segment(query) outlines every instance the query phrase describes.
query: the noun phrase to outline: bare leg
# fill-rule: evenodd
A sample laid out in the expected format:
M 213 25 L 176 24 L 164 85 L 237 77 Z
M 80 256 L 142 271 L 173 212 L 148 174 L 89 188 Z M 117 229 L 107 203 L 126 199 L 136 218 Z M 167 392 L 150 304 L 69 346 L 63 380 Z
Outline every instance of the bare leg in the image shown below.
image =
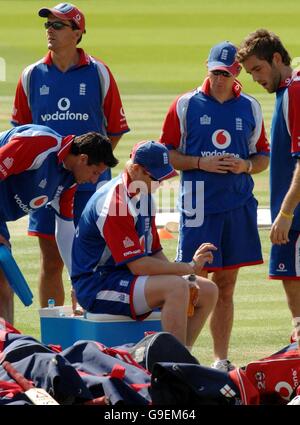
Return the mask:
M 212 279 L 218 287 L 219 291 L 219 295 L 217 303 L 212 315 L 210 325 L 212 335 L 214 344 L 214 354 L 216 359 L 227 359 L 229 344 L 233 323 L 234 312 L 233 295 L 239 269 L 234 269 L 230 270 L 223 270 L 215 272 Z
M 39 243 L 41 251 L 41 255 L 40 259 L 41 265 L 39 280 L 39 298 L 41 307 L 47 307 L 49 298 L 54 298 L 56 305 L 64 305 L 64 291 L 62 275 L 63 267 L 63 262 L 60 256 L 55 239 L 51 240 L 39 237 Z
M 285 280 L 282 282 L 285 291 L 287 300 L 288 306 L 291 312 L 292 317 L 300 317 L 300 281 L 294 280 Z
M 218 296 L 218 288 L 214 283 L 209 280 L 202 277 L 197 277 L 197 283 L 200 289 L 199 299 L 194 311 L 194 315 L 188 319 L 187 334 L 187 346 L 192 347 L 197 339 L 209 315 L 214 309 L 217 302 Z
M 181 277 L 165 275 L 163 276 L 150 276 L 147 280 L 145 287 L 145 297 L 150 308 L 162 306 L 161 318 L 163 330 L 172 334 L 183 344 L 186 345 L 187 333 L 187 313 L 189 298 L 189 289 L 187 281 Z
M 286 295 L 288 306 L 290 310 L 293 320 L 293 324 L 294 328 L 293 333 L 293 337 L 295 337 L 298 342 L 300 348 L 300 328 L 299 324 L 300 312 L 300 282 L 296 280 L 282 280 L 283 285 Z
M 13 292 L 6 280 L 2 270 L 0 270 L 0 316 L 8 322 L 12 324 L 13 324 L 14 320 L 14 309 L 13 296 Z

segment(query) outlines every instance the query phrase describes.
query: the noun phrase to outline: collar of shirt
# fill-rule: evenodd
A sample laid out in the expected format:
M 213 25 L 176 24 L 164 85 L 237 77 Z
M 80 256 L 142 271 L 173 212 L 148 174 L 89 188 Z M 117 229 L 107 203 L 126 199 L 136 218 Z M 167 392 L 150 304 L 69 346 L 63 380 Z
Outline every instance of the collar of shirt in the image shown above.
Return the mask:
M 130 185 L 132 182 L 132 180 L 130 176 L 127 171 L 124 171 L 122 174 L 122 180 L 127 192 L 129 197 L 132 198 L 136 196 L 138 197 L 140 196 L 140 192 L 134 191 L 130 191 Z
M 61 148 L 58 152 L 57 156 L 58 156 L 59 163 L 62 163 L 63 161 L 69 153 L 71 148 L 72 142 L 75 136 L 76 135 L 69 135 L 67 136 L 62 138 L 61 147 Z
M 79 54 L 79 60 L 75 67 L 78 67 L 87 65 L 90 63 L 90 59 L 88 55 L 85 53 L 83 49 L 79 48 L 77 48 L 77 50 Z M 53 65 L 52 56 L 51 58 L 51 54 L 50 50 L 44 58 L 42 62 L 49 66 L 51 66 Z
M 242 85 L 236 78 L 232 86 L 232 91 L 235 97 L 239 97 L 242 89 Z M 209 96 L 210 96 L 210 82 L 208 76 L 204 81 L 202 85 L 199 90 L 200 91 Z
M 300 76 L 300 70 L 294 70 L 291 75 L 284 80 L 280 82 L 278 89 L 285 88 L 289 86 L 295 78 Z

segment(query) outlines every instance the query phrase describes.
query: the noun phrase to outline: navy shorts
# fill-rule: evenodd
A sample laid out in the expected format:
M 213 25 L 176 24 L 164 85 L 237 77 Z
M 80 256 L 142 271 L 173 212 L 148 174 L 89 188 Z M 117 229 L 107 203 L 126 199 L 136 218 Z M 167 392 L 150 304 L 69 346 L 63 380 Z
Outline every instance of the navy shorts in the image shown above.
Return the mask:
M 257 202 L 255 198 L 251 198 L 244 206 L 230 211 L 221 213 L 205 215 L 203 224 L 198 227 L 182 227 L 180 232 L 178 248 L 176 261 L 190 262 L 197 248 L 203 243 L 208 242 L 212 243 L 217 247 L 217 251 L 213 251 L 214 259 L 212 264 L 206 264 L 202 269 L 212 271 L 222 269 L 231 269 L 263 263 L 261 247 L 257 224 Z
M 55 211 L 51 208 L 40 208 L 29 215 L 29 219 L 28 234 L 30 235 L 44 237 L 42 238 L 55 239 Z M 74 224 L 76 228 L 79 220 L 83 210 L 88 201 L 94 192 L 92 191 L 76 191 L 74 199 Z
M 91 304 L 90 299 L 83 299 L 80 295 L 80 291 L 77 292 L 76 286 L 78 285 L 84 288 L 85 282 L 80 282 L 80 279 L 74 286 L 80 305 L 87 309 L 88 312 L 96 314 L 107 314 L 128 316 L 136 320 L 143 320 L 152 312 L 150 311 L 141 315 L 136 315 L 133 303 L 133 297 L 134 287 L 139 276 L 135 276 L 128 270 L 123 269 L 107 273 L 105 276 L 95 272 L 89 284 L 93 287 L 100 288 L 95 299 Z
M 272 245 L 271 250 L 270 256 L 269 271 L 269 275 L 270 279 L 291 280 L 300 280 L 300 232 L 295 230 L 290 230 L 289 235 L 290 242 L 286 244 L 280 245 Z

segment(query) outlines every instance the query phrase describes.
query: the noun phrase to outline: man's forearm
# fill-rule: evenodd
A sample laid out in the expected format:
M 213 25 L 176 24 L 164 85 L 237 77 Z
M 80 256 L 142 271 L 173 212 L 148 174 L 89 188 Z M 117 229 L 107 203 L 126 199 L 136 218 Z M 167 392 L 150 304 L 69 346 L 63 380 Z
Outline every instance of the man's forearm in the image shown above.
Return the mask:
M 175 169 L 180 170 L 185 170 L 198 169 L 199 167 L 199 156 L 195 156 L 185 155 L 175 150 L 170 150 L 169 153 L 170 157 L 170 161 Z
M 268 168 L 269 162 L 269 156 L 266 155 L 256 154 L 249 158 L 249 161 L 251 161 L 251 169 L 250 174 L 254 174 L 259 173 L 263 171 Z
M 195 273 L 194 272 L 194 268 L 189 263 L 171 262 L 166 259 L 155 258 L 155 256 L 145 256 L 129 263 L 127 265 L 131 272 L 135 275 L 160 275 L 169 274 L 181 276 Z
M 292 215 L 295 209 L 299 203 L 300 201 L 300 160 L 298 160 L 295 169 L 291 184 L 289 189 L 283 201 L 281 206 L 281 210 L 283 214 Z

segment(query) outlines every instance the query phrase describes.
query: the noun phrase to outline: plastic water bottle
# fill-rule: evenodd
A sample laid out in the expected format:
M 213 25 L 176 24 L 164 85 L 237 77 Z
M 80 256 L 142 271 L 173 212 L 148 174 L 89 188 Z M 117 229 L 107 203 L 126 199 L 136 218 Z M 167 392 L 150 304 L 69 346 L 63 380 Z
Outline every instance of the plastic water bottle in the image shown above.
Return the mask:
M 53 298 L 49 298 L 48 301 L 48 308 L 54 308 L 55 306 L 55 300 Z

